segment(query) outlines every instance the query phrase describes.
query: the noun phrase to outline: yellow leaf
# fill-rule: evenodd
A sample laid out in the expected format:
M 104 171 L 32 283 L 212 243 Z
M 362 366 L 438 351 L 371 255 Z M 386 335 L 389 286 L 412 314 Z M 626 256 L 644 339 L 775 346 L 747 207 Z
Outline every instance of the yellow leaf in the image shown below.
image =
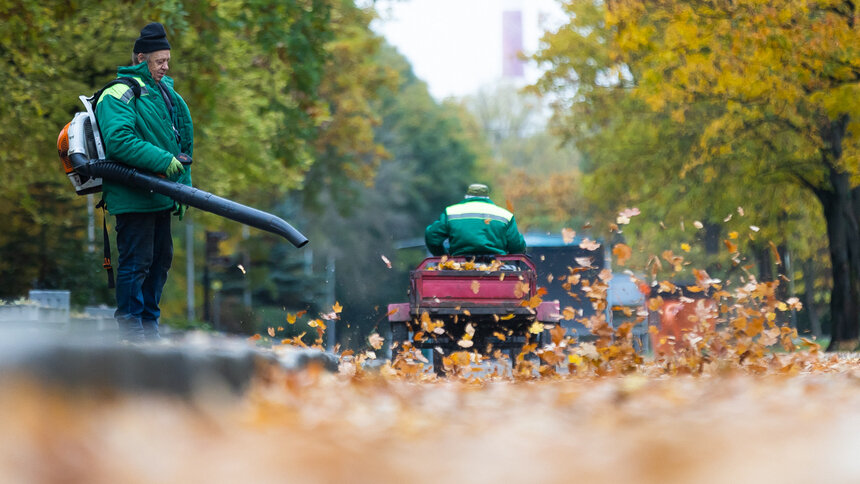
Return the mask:
M 583 363 L 583 360 L 581 356 L 577 354 L 570 354 L 569 353 L 568 358 L 569 363 L 574 365 L 579 366 Z
M 544 329 L 544 325 L 540 322 L 539 321 L 535 321 L 529 328 L 529 332 L 533 334 L 538 334 L 542 333 Z
M 513 318 L 514 318 L 515 315 L 513 314 L 509 314 L 500 317 L 501 320 L 509 320 Z
M 474 294 L 478 294 L 480 288 L 480 284 L 478 280 L 473 280 L 471 283 L 470 287 L 472 291 Z
M 570 306 L 568 306 L 564 308 L 563 313 L 563 318 L 567 320 L 571 320 L 575 318 L 577 314 L 574 308 Z
M 689 244 L 685 243 L 682 243 L 681 245 L 681 249 L 686 252 L 690 252 L 691 248 Z
M 738 237 L 738 232 L 734 231 L 733 231 L 728 234 L 730 239 L 737 239 Z
M 288 323 L 292 325 L 293 324 L 296 322 L 297 316 L 294 314 L 288 313 L 286 319 Z
M 339 303 L 339 302 L 336 301 L 332 308 L 335 313 L 341 313 L 343 308 Z

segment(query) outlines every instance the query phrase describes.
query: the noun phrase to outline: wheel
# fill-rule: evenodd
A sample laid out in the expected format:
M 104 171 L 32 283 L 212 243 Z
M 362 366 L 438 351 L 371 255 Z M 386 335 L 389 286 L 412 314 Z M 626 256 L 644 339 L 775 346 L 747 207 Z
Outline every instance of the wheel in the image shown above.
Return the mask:
M 409 336 L 409 330 L 406 322 L 400 321 L 390 322 L 391 326 L 391 343 L 397 342 L 402 345 L 402 343 L 408 340 Z
M 443 360 L 444 356 L 439 350 L 442 347 L 434 347 L 432 351 L 432 356 L 433 370 L 436 375 L 441 376 L 445 376 L 445 373 Z

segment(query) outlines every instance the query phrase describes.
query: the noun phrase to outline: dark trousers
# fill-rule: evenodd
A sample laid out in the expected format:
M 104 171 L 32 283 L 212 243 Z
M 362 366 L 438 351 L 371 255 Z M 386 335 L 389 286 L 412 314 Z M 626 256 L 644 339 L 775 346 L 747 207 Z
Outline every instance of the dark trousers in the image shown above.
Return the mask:
M 173 257 L 173 248 L 170 225 L 171 214 L 169 210 L 156 212 L 120 214 L 116 216 L 116 223 L 118 258 L 116 289 L 117 309 L 115 313 L 121 339 L 134 342 L 159 339 L 158 327 L 160 314 L 159 304 L 162 292 Z

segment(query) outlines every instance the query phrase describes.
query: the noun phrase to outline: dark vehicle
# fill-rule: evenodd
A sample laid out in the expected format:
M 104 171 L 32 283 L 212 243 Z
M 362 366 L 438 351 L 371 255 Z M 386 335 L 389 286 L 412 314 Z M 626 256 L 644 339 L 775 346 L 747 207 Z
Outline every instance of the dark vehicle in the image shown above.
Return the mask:
M 434 368 L 441 368 L 441 355 L 454 351 L 473 348 L 479 351 L 487 351 L 488 347 L 516 352 L 528 341 L 548 339 L 546 331 L 534 334 L 529 331 L 537 321 L 551 326 L 559 321 L 559 301 L 543 301 L 540 295 L 535 266 L 525 254 L 487 257 L 431 257 L 424 260 L 410 275 L 409 302 L 389 305 L 389 321 L 391 325 L 392 341 L 400 345 L 410 340 L 415 348 L 433 348 Z M 418 333 L 424 336 L 414 340 Z
M 558 300 L 562 311 L 568 306 L 577 313 L 577 319 L 594 315 L 596 311 L 588 295 L 582 288 L 587 284 L 592 284 L 598 280 L 598 273 L 609 266 L 603 244 L 593 248 L 595 244 L 583 244 L 584 240 L 578 236 L 566 242 L 561 235 L 527 233 L 525 237 L 527 245 L 527 254 L 536 268 L 539 285 L 546 288 L 545 300 Z M 584 325 L 574 320 L 564 320 L 562 324 L 581 338 L 590 334 Z M 578 284 L 570 284 L 566 286 L 567 278 L 572 273 L 576 273 L 582 282 Z

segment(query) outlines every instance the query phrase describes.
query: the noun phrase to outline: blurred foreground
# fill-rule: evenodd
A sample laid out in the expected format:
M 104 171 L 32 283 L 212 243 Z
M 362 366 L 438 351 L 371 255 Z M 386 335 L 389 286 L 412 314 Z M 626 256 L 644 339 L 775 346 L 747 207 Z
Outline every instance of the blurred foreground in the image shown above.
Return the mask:
M 667 377 L 645 371 L 610 377 L 569 377 L 528 381 L 463 379 L 405 378 L 387 367 L 372 373 L 342 365 L 340 372 L 328 372 L 318 363 L 293 372 L 274 366 L 260 367 L 251 387 L 242 396 L 203 388 L 188 399 L 149 392 L 123 392 L 105 389 L 61 390 L 62 386 L 38 384 L 29 378 L 6 379 L 0 400 L 0 482 L 84 482 L 88 483 L 199 482 L 519 482 L 858 482 L 860 465 L 853 455 L 860 442 L 860 358 L 814 354 L 815 363 L 790 376 L 725 369 L 716 375 Z

